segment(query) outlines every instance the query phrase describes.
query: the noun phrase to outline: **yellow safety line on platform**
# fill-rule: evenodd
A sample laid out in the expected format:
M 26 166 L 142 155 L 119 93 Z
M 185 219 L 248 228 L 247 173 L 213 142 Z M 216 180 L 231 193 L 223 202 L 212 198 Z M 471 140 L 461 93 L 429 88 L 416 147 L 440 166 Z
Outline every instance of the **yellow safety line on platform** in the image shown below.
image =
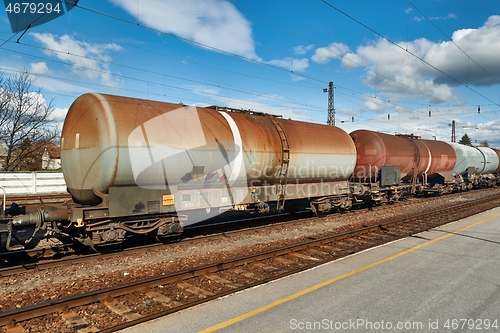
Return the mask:
M 270 309 L 300 297 L 341 280 L 382 264 L 424 247 L 431 244 L 462 232 L 466 230 L 496 218 L 500 217 L 500 213 L 491 217 L 474 223 L 439 237 L 398 253 L 365 266 L 341 275 L 313 286 L 291 295 L 254 310 L 234 318 L 213 326 L 200 331 L 197 333 L 210 333 L 229 326 L 266 311 Z

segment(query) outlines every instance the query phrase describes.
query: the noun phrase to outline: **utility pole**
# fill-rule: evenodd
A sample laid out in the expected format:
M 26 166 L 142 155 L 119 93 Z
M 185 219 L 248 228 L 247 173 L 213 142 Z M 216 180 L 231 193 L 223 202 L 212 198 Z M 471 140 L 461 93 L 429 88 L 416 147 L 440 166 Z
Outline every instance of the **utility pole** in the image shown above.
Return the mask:
M 328 114 L 327 125 L 334 126 L 335 126 L 335 117 L 334 98 L 334 94 L 333 92 L 334 86 L 333 82 L 329 82 L 329 88 L 327 89 L 323 89 L 324 92 L 328 92 Z

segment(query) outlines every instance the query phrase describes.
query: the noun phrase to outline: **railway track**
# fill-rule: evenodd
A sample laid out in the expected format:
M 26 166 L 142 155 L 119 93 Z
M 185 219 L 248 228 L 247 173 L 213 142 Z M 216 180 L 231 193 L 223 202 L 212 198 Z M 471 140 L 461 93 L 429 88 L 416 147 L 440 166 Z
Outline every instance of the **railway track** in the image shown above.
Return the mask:
M 111 332 L 178 311 L 205 302 L 313 267 L 368 248 L 416 233 L 499 206 L 500 202 L 500 196 L 465 202 L 392 221 L 387 221 L 344 233 L 311 239 L 281 247 L 188 269 L 173 273 L 153 277 L 77 295 L 55 299 L 49 301 L 0 313 L 0 325 L 8 332 L 21 332 L 25 329 L 39 324 L 45 316 L 47 322 L 59 322 L 58 331 L 98 332 Z

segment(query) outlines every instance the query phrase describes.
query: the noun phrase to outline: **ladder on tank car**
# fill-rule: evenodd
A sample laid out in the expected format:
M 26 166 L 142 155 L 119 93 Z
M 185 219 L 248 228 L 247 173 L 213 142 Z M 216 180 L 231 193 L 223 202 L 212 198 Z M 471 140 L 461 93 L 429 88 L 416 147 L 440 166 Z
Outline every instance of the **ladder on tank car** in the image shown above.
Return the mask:
M 289 166 L 290 158 L 290 148 L 288 139 L 286 133 L 280 123 L 276 119 L 275 117 L 268 115 L 268 117 L 274 125 L 279 135 L 282 149 L 281 160 L 281 165 L 278 180 L 279 178 L 279 184 L 277 184 L 276 193 L 277 191 L 277 201 L 276 210 L 279 212 L 283 210 L 284 208 L 286 197 L 286 192 L 287 178 Z

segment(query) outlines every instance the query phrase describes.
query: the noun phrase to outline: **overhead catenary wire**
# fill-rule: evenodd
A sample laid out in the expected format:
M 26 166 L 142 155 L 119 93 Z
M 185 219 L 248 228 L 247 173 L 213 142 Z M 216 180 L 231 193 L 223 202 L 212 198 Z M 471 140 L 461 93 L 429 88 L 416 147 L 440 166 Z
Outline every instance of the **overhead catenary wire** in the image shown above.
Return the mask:
M 383 78 L 396 83 L 408 89 L 433 98 L 439 100 L 444 103 L 447 103 L 447 101 L 443 100 L 438 97 L 430 95 L 426 93 L 399 81 L 387 76 L 382 73 L 376 71 L 363 65 L 356 61 L 348 57 L 343 57 L 343 55 L 338 53 L 334 51 L 329 48 L 323 48 L 328 52 L 333 54 L 338 57 L 343 59 L 355 65 L 365 69 L 366 71 L 371 72 Z M 239 4 L 234 1 L 231 2 L 239 8 L 244 10 L 269 23 L 295 36 L 300 38 L 309 43 L 317 47 L 321 47 L 318 43 L 311 39 L 306 37 L 302 36 L 294 31 L 282 25 L 277 23 L 272 20 L 249 9 Z M 342 85 L 336 84 L 336 88 L 338 87 L 342 88 Z M 370 98 L 378 98 L 374 96 L 370 96 Z M 470 110 L 464 110 L 464 112 L 470 112 Z M 374 31 L 374 32 L 383 37 L 382 35 Z M 361 24 L 366 27 L 368 26 Z
M 105 63 L 136 70 L 151 74 L 170 77 L 176 79 L 192 83 L 203 84 L 210 86 L 217 87 L 236 92 L 257 96 L 262 96 L 262 94 L 249 91 L 242 88 L 238 89 L 234 87 L 227 87 L 219 84 L 209 83 L 163 73 L 152 71 L 142 68 L 135 67 L 123 64 L 120 64 L 90 57 L 86 57 L 76 54 L 65 52 L 66 56 L 68 54 L 77 57 L 103 62 Z M 101 74 L 109 74 L 116 77 L 123 78 L 139 82 L 165 87 L 174 88 L 173 86 L 156 82 L 152 82 L 148 80 L 144 80 L 128 76 L 110 73 L 100 70 L 88 67 L 76 65 L 73 65 L 73 68 L 82 69 Z M 307 105 L 300 102 L 278 97 L 268 95 L 267 98 L 278 101 L 284 102 L 303 107 L 307 107 L 313 109 L 321 110 L 323 108 L 319 105 L 307 104 Z M 10 50 L 3 50 L 5 51 L 15 53 L 20 55 L 33 57 L 56 63 L 67 64 L 65 62 L 27 54 L 26 53 Z M 58 53 L 62 51 L 35 46 L 27 44 L 24 45 L 43 49 Z M 182 89 L 184 90 L 192 92 L 190 89 Z M 217 96 L 218 95 L 205 93 L 209 95 Z M 61 79 L 65 78 L 58 78 Z
M 499 106 L 500 106 L 500 103 L 497 103 L 486 96 L 482 94 L 476 90 L 440 69 L 430 63 L 424 59 L 395 42 L 390 39 L 352 16 L 341 10 L 337 7 L 325 0 L 320 0 L 324 3 L 333 9 L 357 23 L 385 40 L 395 46 L 406 52 L 430 67 L 439 72 L 460 85 L 470 90 L 479 96 Z
M 116 20 L 160 34 L 181 40 L 191 44 L 195 45 L 233 56 L 261 65 L 274 68 L 289 73 L 293 73 L 293 74 L 304 78 L 323 83 L 324 80 L 319 79 L 278 66 L 262 61 L 250 58 L 231 52 L 185 38 L 178 36 L 174 34 L 160 31 L 160 30 L 148 27 L 136 22 L 125 19 L 106 13 L 88 7 L 84 7 L 80 5 L 79 8 L 83 9 L 96 14 L 105 16 L 110 18 Z M 345 60 L 351 62 L 354 64 L 379 75 L 385 79 L 392 81 L 405 87 L 410 90 L 412 90 L 429 96 L 435 98 L 435 97 L 405 84 L 397 81 L 381 73 L 375 71 L 362 65 L 351 59 L 347 58 Z M 279 27 L 292 34 L 318 46 L 318 44 L 311 40 L 294 32 L 293 31 L 278 24 L 268 19 L 245 8 L 238 4 L 234 4 L 237 6 L 248 11 L 257 16 Z M 331 50 L 327 50 L 340 56 Z
M 336 86 L 336 89 L 343 89 L 362 96 L 361 100 L 372 99 L 376 101 L 382 101 L 393 106 L 403 108 L 409 111 L 419 111 L 391 101 L 383 101 L 379 97 L 365 93 L 360 92 L 343 86 Z M 189 92 L 193 92 L 191 90 L 156 82 L 156 83 L 149 81 L 123 75 L 111 74 L 111 75 L 122 79 L 126 79 L 150 85 L 156 86 L 167 87 L 172 89 L 181 90 Z M 11 52 L 26 57 L 31 57 L 47 61 L 64 64 L 68 64 L 65 62 L 28 54 L 16 51 L 6 49 L 5 51 Z M 315 112 L 323 112 L 321 106 L 315 106 L 312 104 L 304 105 L 300 103 L 295 103 L 296 104 L 309 110 Z M 104 71 L 82 66 L 73 65 L 74 68 L 82 69 L 102 74 L 109 74 Z M 110 64 L 121 66 L 121 64 L 105 61 L 90 57 L 86 57 L 79 55 L 73 55 L 87 59 L 104 62 Z M 130 68 L 158 75 L 165 75 L 164 73 L 156 72 L 143 69 L 143 68 L 132 67 Z M 285 99 L 269 97 L 274 100 L 293 103 L 295 102 Z M 56 50 L 25 44 L 28 46 L 39 48 L 45 50 L 56 52 Z M 229 88 L 235 91 L 249 93 L 248 91 Z M 214 97 L 219 95 L 204 93 L 204 95 Z M 190 81 L 190 80 L 169 75 L 166 75 L 175 78 Z M 68 81 L 68 79 L 64 77 L 60 77 L 56 79 Z M 102 87 L 117 88 L 109 85 L 102 85 Z M 70 80 L 73 82 L 86 83 L 78 80 Z M 47 77 L 55 77 L 52 75 L 40 75 Z M 191 81 L 193 82 L 206 84 L 202 82 L 193 80 Z M 364 105 L 357 103 L 361 108 Z M 278 105 L 270 105 L 274 107 L 278 107 Z M 141 92 L 136 90 L 129 90 L 132 91 Z M 127 65 L 122 65 L 127 67 L 131 67 Z M 156 95 L 161 96 L 161 94 L 157 94 Z
M 189 79 L 168 75 L 164 73 L 156 72 L 132 66 L 119 64 L 110 61 L 106 61 L 101 59 L 84 56 L 65 51 L 65 52 L 58 50 L 28 44 L 24 43 L 23 45 L 27 46 L 41 49 L 45 51 L 49 51 L 57 53 L 63 53 L 66 55 L 71 55 L 77 57 L 88 59 L 99 62 L 103 63 L 116 65 L 126 67 L 145 72 L 162 76 L 167 76 L 175 78 L 189 81 Z M 105 73 L 102 71 L 98 71 L 94 69 L 74 65 L 74 67 L 85 69 L 96 72 Z M 321 111 L 321 106 L 315 106 L 308 103 L 307 107 L 313 107 Z M 60 62 L 55 60 L 40 57 L 36 57 L 47 61 L 56 62 Z M 19 53 L 19 52 L 11 50 L 6 50 L 14 53 L 18 53 L 25 56 L 31 56 L 33 55 Z M 240 90 L 232 88 L 228 88 L 228 89 L 236 91 L 248 93 L 248 91 Z M 377 99 L 377 97 L 365 94 L 365 98 L 372 98 Z M 202 82 L 193 80 L 192 82 L 206 84 L 206 82 Z M 289 102 L 289 100 L 274 98 L 285 102 Z M 299 103 L 292 103 L 293 104 L 297 104 L 302 106 L 306 106 Z M 337 87 L 343 88 L 341 85 Z M 124 75 L 119 77 L 124 78 Z M 133 78 L 128 77 L 132 80 Z M 59 63 L 64 63 L 63 61 Z M 158 65 L 154 67 L 159 67 Z
M 463 54 L 467 56 L 469 60 L 473 61 L 476 65 L 495 81 L 500 84 L 500 81 L 495 77 L 488 71 L 471 57 L 470 55 L 457 44 L 456 44 L 454 40 L 450 37 L 436 24 L 426 15 L 410 0 L 407 1 L 428 21 L 444 36 L 456 46 Z

